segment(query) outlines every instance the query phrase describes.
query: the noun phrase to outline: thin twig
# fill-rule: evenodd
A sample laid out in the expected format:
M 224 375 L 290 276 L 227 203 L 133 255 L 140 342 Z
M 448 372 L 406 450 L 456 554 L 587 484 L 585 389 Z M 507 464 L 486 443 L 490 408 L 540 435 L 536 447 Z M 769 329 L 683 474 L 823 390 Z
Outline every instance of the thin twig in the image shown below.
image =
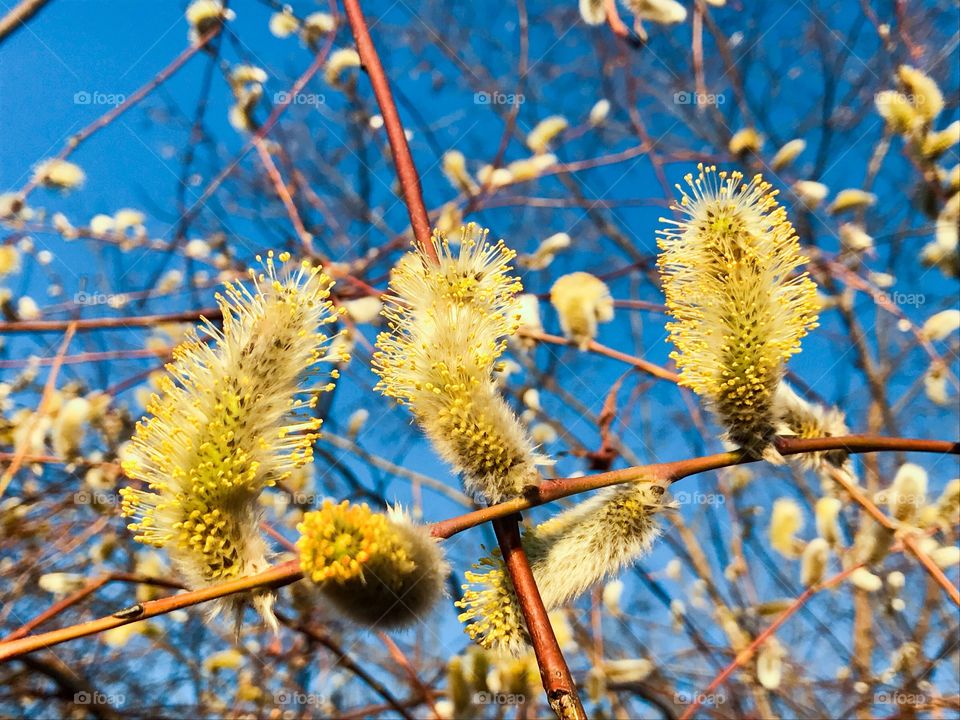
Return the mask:
M 482 523 L 516 514 L 520 510 L 586 491 L 620 483 L 645 479 L 673 482 L 697 473 L 733 465 L 758 461 L 738 452 L 730 452 L 672 462 L 633 467 L 585 477 L 545 481 L 526 498 L 519 498 L 434 524 L 430 531 L 437 538 L 448 538 L 464 530 Z M 302 578 L 298 560 L 291 560 L 257 575 L 141 604 L 137 615 L 120 617 L 113 616 L 5 643 L 0 643 L 0 662 L 40 649 L 94 634 L 120 626 L 237 593 L 259 588 L 279 587 L 293 583 Z M 811 439 L 780 438 L 776 441 L 777 448 L 782 455 L 843 449 L 852 453 L 897 450 L 951 454 L 960 454 L 960 442 L 862 436 L 843 436 Z
M 37 650 L 54 646 L 72 640 L 96 634 L 108 630 L 237 593 L 260 588 L 275 588 L 290 584 L 302 578 L 298 560 L 290 560 L 257 575 L 237 579 L 213 586 L 141 603 L 110 616 L 37 635 L 24 637 L 13 641 L 0 643 L 0 663 Z
M 410 219 L 414 237 L 426 255 L 437 263 L 437 256 L 432 244 L 429 218 L 422 196 L 420 181 L 409 148 L 404 129 L 400 120 L 387 78 L 372 40 L 358 0 L 344 0 L 345 11 L 354 37 L 362 64 L 368 74 L 384 122 L 398 178 Z
M 0 44 L 17 30 L 25 26 L 27 21 L 42 9 L 50 0 L 22 0 L 5 15 L 0 21 Z
M 57 378 L 65 356 L 76 330 L 76 324 L 72 322 L 67 328 L 51 369 L 36 410 L 27 423 L 25 438 L 21 445 L 15 449 L 15 456 L 0 478 L 0 498 L 2 498 L 8 486 L 20 468 L 30 444 L 29 439 L 32 435 L 37 424 L 46 412 L 54 392 Z
M 777 617 L 775 621 L 756 637 L 752 643 L 738 654 L 730 664 L 719 674 L 715 678 L 703 692 L 695 695 L 692 702 L 685 711 L 679 720 L 689 720 L 698 708 L 702 700 L 714 692 L 737 668 L 742 667 L 751 659 L 758 648 L 817 593 L 840 583 L 863 564 L 850 567 L 821 584 L 809 587 L 787 608 Z

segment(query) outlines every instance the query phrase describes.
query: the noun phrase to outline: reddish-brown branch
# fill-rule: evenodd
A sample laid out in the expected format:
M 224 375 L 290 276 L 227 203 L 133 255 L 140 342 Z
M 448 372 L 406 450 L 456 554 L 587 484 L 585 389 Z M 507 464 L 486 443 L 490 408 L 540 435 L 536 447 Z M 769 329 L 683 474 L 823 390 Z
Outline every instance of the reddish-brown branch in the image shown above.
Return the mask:
M 685 460 L 628 468 L 586 477 L 546 481 L 524 498 L 516 499 L 434 524 L 430 531 L 437 538 L 447 538 L 476 525 L 516 514 L 520 510 L 579 493 L 615 484 L 645 479 L 673 482 L 696 473 L 756 461 L 735 451 Z M 9 642 L 0 643 L 0 661 L 65 642 L 232 594 L 257 588 L 278 587 L 292 583 L 302 578 L 297 560 L 291 560 L 258 575 L 142 604 L 143 611 L 134 617 L 117 618 L 113 616 Z M 776 443 L 781 454 L 786 455 L 842 449 L 852 453 L 886 450 L 960 454 L 960 442 L 866 436 L 839 437 L 810 439 L 781 438 Z M 522 586 L 524 580 L 514 580 L 515 584 Z M 909 542 L 905 540 L 904 545 L 910 550 Z
M 194 311 L 129 317 L 94 318 L 77 320 L 47 320 L 0 322 L 0 333 L 39 332 L 61 332 L 73 325 L 77 332 L 106 329 L 127 329 L 135 327 L 151 327 L 159 324 L 181 322 L 195 322 L 204 317 L 210 319 L 220 318 L 220 311 L 217 307 Z
M 204 189 L 199 197 L 180 219 L 181 224 L 187 222 L 194 217 L 213 194 L 234 170 L 254 145 L 256 141 L 266 137 L 289 106 L 294 103 L 312 77 L 323 67 L 333 43 L 334 34 L 330 33 L 327 37 L 323 48 L 318 52 L 309 66 L 295 81 L 288 92 L 283 95 L 283 99 L 276 102 L 272 111 L 264 122 L 243 147 L 235 158 L 218 173 Z
M 522 546 L 517 515 L 496 519 L 493 525 L 504 561 L 514 587 L 536 656 L 544 688 L 549 702 L 558 717 L 562 719 L 586 718 L 573 680 L 555 635 L 527 558 Z
M 431 232 L 428 214 L 423 200 L 420 182 L 385 72 L 373 43 L 358 0 L 344 0 L 344 6 L 362 64 L 368 75 L 384 122 L 398 178 L 410 219 L 414 237 L 426 255 L 436 262 L 437 257 L 430 238 Z
M 59 601 L 4 638 L 2 642 L 9 642 L 27 636 L 32 631 L 69 608 L 75 605 L 105 585 L 111 582 L 123 582 L 143 584 L 147 584 L 175 589 L 183 588 L 181 584 L 167 580 L 127 573 L 110 573 L 90 581 L 83 587 Z
M 22 0 L 0 19 L 0 42 L 3 42 L 17 30 L 22 27 L 47 4 L 50 0 Z
M 956 606 L 960 606 L 960 590 L 952 584 L 943 572 L 920 546 L 911 530 L 898 533 L 905 548 L 913 554 L 931 577 L 944 591 Z M 833 479 L 877 522 L 891 532 L 896 532 L 900 529 L 899 525 L 882 512 L 860 487 L 847 478 L 845 474 L 839 471 L 832 473 Z
M 616 0 L 604 0 L 604 6 L 607 22 L 611 30 L 617 37 L 629 41 L 631 37 L 629 28 L 625 25 L 620 17 L 616 4 Z
M 273 160 L 262 138 L 254 137 L 254 145 L 278 196 L 281 200 L 301 243 L 308 254 L 315 255 L 312 243 L 312 236 L 306 229 L 290 193 L 284 182 L 279 170 Z
M 627 363 L 655 377 L 676 383 L 680 380 L 678 375 L 655 364 L 637 357 L 613 349 L 591 340 L 586 350 Z M 569 345 L 570 341 L 565 338 L 522 327 L 517 331 L 519 336 L 528 338 L 542 342 L 561 345 Z
M 157 616 L 219 598 L 257 588 L 272 588 L 284 586 L 302 578 L 298 560 L 291 560 L 257 575 L 234 580 L 218 585 L 137 604 L 129 613 L 125 612 L 36 635 L 24 637 L 13 641 L 0 643 L 0 663 L 24 654 Z
M 630 467 L 582 477 L 545 480 L 536 488 L 529 489 L 525 497 L 513 499 L 436 523 L 432 526 L 431 533 L 437 537 L 446 538 L 485 522 L 566 497 L 616 484 L 646 480 L 668 484 L 698 473 L 759 461 L 738 452 L 726 452 L 677 461 Z M 809 439 L 779 438 L 776 442 L 777 449 L 784 456 L 841 449 L 851 453 L 863 453 L 890 450 L 952 454 L 960 454 L 960 442 L 859 435 Z

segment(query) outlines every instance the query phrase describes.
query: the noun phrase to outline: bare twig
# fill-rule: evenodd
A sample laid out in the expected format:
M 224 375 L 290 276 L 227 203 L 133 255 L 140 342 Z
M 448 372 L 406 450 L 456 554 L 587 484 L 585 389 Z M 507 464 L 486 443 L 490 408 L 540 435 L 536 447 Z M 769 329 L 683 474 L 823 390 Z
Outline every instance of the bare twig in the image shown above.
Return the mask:
M 410 219 L 414 237 L 427 256 L 437 260 L 430 238 L 430 222 L 423 200 L 420 182 L 387 78 L 372 40 L 358 0 L 344 0 L 345 9 L 363 66 L 367 72 L 383 118 L 398 178 Z

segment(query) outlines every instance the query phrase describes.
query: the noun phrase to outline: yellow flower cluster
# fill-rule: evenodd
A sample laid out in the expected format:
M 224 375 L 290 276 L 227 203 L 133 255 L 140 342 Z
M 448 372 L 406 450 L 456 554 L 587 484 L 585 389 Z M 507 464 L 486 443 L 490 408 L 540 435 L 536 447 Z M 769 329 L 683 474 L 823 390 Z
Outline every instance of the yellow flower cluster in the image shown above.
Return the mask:
M 666 326 L 676 350 L 672 355 L 681 371 L 681 383 L 706 398 L 726 428 L 729 440 L 757 456 L 767 451 L 775 429 L 773 398 L 784 372 L 784 362 L 800 350 L 800 340 L 817 322 L 816 285 L 804 274 L 795 272 L 806 259 L 800 254 L 798 241 L 784 209 L 775 201 L 776 192 L 758 176 L 745 185 L 739 172 L 728 173 L 700 165 L 698 176 L 686 175 L 691 194 L 681 189 L 681 203 L 673 208 L 684 216 L 681 220 L 663 220 L 669 227 L 659 231 L 661 252 L 659 263 L 668 309 L 675 320 Z
M 408 406 L 439 454 L 463 474 L 466 490 L 492 503 L 521 493 L 525 487 L 539 483 L 532 443 L 524 427 L 499 394 L 493 376 L 508 337 L 518 330 L 520 282 L 511 275 L 510 262 L 516 254 L 501 242 L 487 242 L 487 232 L 472 224 L 462 228 L 456 255 L 446 237 L 435 232 L 432 241 L 440 262 L 435 264 L 420 249 L 407 254 L 400 260 L 389 283 L 393 295 L 387 298 L 383 312 L 390 329 L 379 336 L 372 366 L 380 378 L 378 390 Z
M 139 422 L 123 467 L 128 476 L 147 484 L 148 490 L 123 488 L 122 513 L 137 520 L 129 525 L 137 541 L 167 550 L 189 587 L 194 588 L 260 572 L 267 567 L 267 547 L 258 529 L 257 498 L 263 489 L 289 476 L 293 470 L 309 463 L 321 420 L 312 416 L 318 392 L 331 389 L 333 383 L 311 388 L 300 387 L 303 378 L 318 362 L 345 359 L 339 355 L 324 355 L 331 338 L 319 330 L 339 317 L 329 299 L 332 282 L 320 269 L 305 263 L 296 270 L 277 267 L 272 252 L 263 264 L 267 273 L 250 273 L 254 290 L 230 283 L 217 299 L 223 318 L 222 332 L 207 320 L 201 330 L 216 344 L 204 342 L 194 330 L 174 352 L 174 358 L 160 384 L 162 395 L 153 395 L 146 409 L 152 417 Z M 254 604 L 267 621 L 274 624 L 269 595 L 254 596 Z M 280 254 L 279 261 L 286 265 L 289 255 Z
M 320 510 L 307 513 L 297 529 L 301 536 L 297 543 L 302 569 L 307 577 L 318 584 L 332 580 L 342 583 L 355 578 L 363 578 L 364 566 L 373 558 L 393 564 L 398 572 L 407 573 L 414 567 L 405 548 L 397 541 L 385 515 L 373 512 L 367 504 L 353 505 L 345 500 L 338 504 L 326 499 Z
M 302 571 L 348 617 L 368 626 L 393 627 L 412 624 L 423 617 L 442 595 L 447 568 L 438 545 L 422 527 L 415 525 L 399 511 L 392 511 L 389 515 L 373 512 L 367 504 L 353 505 L 346 500 L 337 504 L 327 499 L 320 509 L 306 514 L 297 528 L 300 535 L 297 545 Z

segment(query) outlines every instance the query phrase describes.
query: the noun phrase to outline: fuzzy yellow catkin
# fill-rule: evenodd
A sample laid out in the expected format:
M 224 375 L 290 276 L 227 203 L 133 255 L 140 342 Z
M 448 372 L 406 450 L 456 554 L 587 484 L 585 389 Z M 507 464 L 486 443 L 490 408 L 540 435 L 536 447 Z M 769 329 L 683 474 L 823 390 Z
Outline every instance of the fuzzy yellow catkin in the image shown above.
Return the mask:
M 826 540 L 822 538 L 815 538 L 806 545 L 801 558 L 801 583 L 806 587 L 810 587 L 820 583 L 824 576 L 829 558 L 829 546 Z
M 878 113 L 885 121 L 887 126 L 891 131 L 901 135 L 909 133 L 922 121 L 910 101 L 904 94 L 894 90 L 885 90 L 876 94 L 874 101 Z
M 136 518 L 129 526 L 138 542 L 166 550 L 188 587 L 195 589 L 260 572 L 268 568 L 268 548 L 258 528 L 260 491 L 290 476 L 292 472 L 310 462 L 321 421 L 313 415 L 318 393 L 332 388 L 332 383 L 304 385 L 304 380 L 319 371 L 319 363 L 344 360 L 327 352 L 331 338 L 322 331 L 339 317 L 329 298 L 332 280 L 307 262 L 292 270 L 286 252 L 275 258 L 271 251 L 259 272 L 251 271 L 252 288 L 230 282 L 216 299 L 223 316 L 222 331 L 206 320 L 200 331 L 215 342 L 205 343 L 194 329 L 177 349 L 160 382 L 161 395 L 153 394 L 146 409 L 150 417 L 139 422 L 122 467 L 127 475 L 148 485 L 148 491 L 129 487 L 121 490 L 123 516 Z M 213 610 L 234 609 L 238 628 L 244 603 L 250 600 L 268 624 L 276 628 L 271 592 L 259 591 L 250 596 L 223 599 Z
M 660 24 L 672 24 L 683 22 L 687 16 L 686 8 L 675 0 L 624 0 L 624 4 L 638 19 L 651 21 Z
M 937 159 L 952 147 L 960 142 L 960 121 L 955 121 L 941 131 L 931 132 L 924 137 L 921 146 L 921 152 L 924 157 L 930 159 Z
M 606 19 L 605 6 L 604 0 L 579 0 L 579 8 L 580 14 L 585 23 L 589 25 L 599 25 L 604 23 Z
M 807 208 L 812 209 L 818 206 L 827 196 L 829 189 L 825 184 L 809 180 L 799 180 L 792 186 L 792 190 Z
M 833 497 L 823 497 L 818 499 L 815 508 L 815 520 L 818 535 L 831 546 L 837 546 L 840 541 L 839 514 L 842 508 L 842 501 Z
M 872 193 L 855 188 L 847 188 L 838 192 L 828 209 L 828 213 L 835 214 L 852 210 L 856 210 L 873 206 L 876 202 L 876 196 Z
M 876 592 L 882 588 L 882 581 L 880 577 L 872 573 L 865 568 L 861 567 L 854 570 L 848 577 L 848 581 L 860 590 L 870 593 Z
M 908 65 L 901 65 L 898 69 L 898 77 L 905 90 L 909 94 L 911 102 L 917 113 L 924 121 L 929 123 L 939 115 L 945 105 L 942 93 L 934 80 L 922 72 Z
M 199 37 L 204 35 L 221 22 L 234 19 L 235 15 L 232 10 L 226 9 L 220 0 L 195 0 L 186 9 L 185 16 L 190 28 L 190 39 L 195 42 Z
M 357 51 L 352 48 L 341 48 L 331 53 L 324 69 L 324 78 L 327 83 L 334 87 L 340 87 L 343 81 L 342 78 L 344 72 L 350 68 L 360 67 L 361 60 Z
M 601 126 L 607 119 L 611 109 L 611 103 L 607 98 L 602 98 L 594 104 L 589 113 L 588 118 L 588 123 L 593 127 Z
M 442 163 L 443 172 L 453 186 L 470 195 L 476 194 L 478 189 L 467 171 L 466 160 L 464 156 L 460 151 L 454 150 L 450 150 L 443 154 Z
M 758 153 L 762 147 L 763 143 L 763 136 L 758 133 L 755 128 L 749 127 L 740 130 L 733 134 L 728 143 L 728 148 L 731 154 L 736 155 L 742 155 L 746 153 Z
M 945 339 L 956 331 L 960 329 L 960 310 L 956 309 L 948 309 L 934 314 L 925 321 L 921 331 L 926 338 L 933 341 L 941 341 Z
M 757 655 L 757 679 L 762 686 L 769 690 L 776 690 L 781 684 L 783 673 L 783 659 L 786 655 L 786 650 L 775 636 L 770 636 L 761 646 Z
M 771 168 L 774 170 L 780 170 L 789 165 L 806 149 L 806 141 L 802 139 L 798 138 L 789 141 L 780 148 L 771 160 Z
M 614 316 L 614 305 L 608 286 L 601 280 L 592 274 L 584 272 L 575 272 L 559 277 L 551 287 L 550 300 L 557 312 L 564 335 L 573 342 L 582 350 L 586 350 L 597 335 L 599 324 L 611 321 Z
M 769 532 L 770 545 L 782 555 L 789 558 L 795 558 L 797 554 L 795 534 L 803 527 L 804 520 L 801 508 L 796 502 L 788 498 L 780 498 L 775 501 L 772 511 Z
M 274 13 L 269 20 L 269 27 L 270 31 L 274 36 L 282 39 L 287 37 L 296 32 L 299 28 L 299 22 L 286 7 L 280 12 Z
M 508 338 L 518 331 L 520 318 L 517 296 L 522 287 L 509 266 L 516 254 L 502 243 L 488 241 L 487 232 L 472 224 L 460 229 L 460 244 L 453 250 L 447 237 L 435 232 L 431 240 L 440 262 L 436 263 L 420 249 L 408 253 L 395 267 L 383 312 L 390 330 L 379 335 L 372 365 L 380 379 L 377 389 L 408 407 L 438 453 L 461 474 L 467 492 L 492 503 L 521 494 L 525 488 L 539 484 L 538 458 L 525 428 L 500 395 L 493 377 Z
M 890 487 L 884 491 L 888 508 L 891 514 L 898 520 L 906 522 L 911 522 L 915 519 L 920 508 L 925 504 L 928 478 L 925 469 L 913 463 L 904 463 L 898 470 Z
M 785 371 L 785 362 L 800 350 L 800 341 L 817 323 L 816 285 L 797 268 L 807 260 L 800 254 L 798 240 L 783 208 L 776 202 L 776 191 L 758 176 L 744 185 L 741 173 L 717 172 L 715 168 L 699 165 L 698 177 L 688 174 L 685 178 L 692 194 L 679 187 L 682 202 L 672 208 L 683 216 L 680 220 L 660 219 L 668 226 L 658 231 L 661 253 L 658 260 L 668 309 L 674 320 L 666 326 L 676 350 L 671 354 L 681 372 L 681 384 L 703 396 L 726 429 L 728 440 L 752 454 L 778 459 L 770 444 L 776 430 L 774 397 Z
M 567 604 L 604 579 L 616 574 L 648 551 L 660 532 L 655 515 L 663 507 L 662 488 L 648 483 L 632 483 L 601 490 L 595 496 L 524 533 L 522 542 L 545 607 L 550 611 Z M 479 561 L 472 571 L 465 573 L 464 595 L 457 605 L 463 609 L 460 619 L 470 637 L 484 648 L 520 654 L 527 647 L 528 634 L 514 589 L 500 556 L 497 552 Z
M 85 181 L 85 173 L 78 165 L 61 159 L 53 158 L 38 163 L 35 167 L 32 182 L 64 191 L 72 190 L 82 186 Z
M 553 140 L 569 126 L 567 119 L 558 115 L 554 115 L 541 120 L 529 133 L 526 139 L 526 143 L 529 149 L 537 154 L 546 152 Z
M 367 504 L 353 505 L 346 501 L 336 504 L 327 499 L 319 510 L 307 513 L 297 527 L 300 537 L 297 542 L 302 571 L 344 615 L 361 624 L 371 627 L 391 628 L 408 626 L 423 620 L 442 596 L 448 568 L 438 544 L 425 527 L 416 525 L 399 507 L 385 513 L 374 513 Z

